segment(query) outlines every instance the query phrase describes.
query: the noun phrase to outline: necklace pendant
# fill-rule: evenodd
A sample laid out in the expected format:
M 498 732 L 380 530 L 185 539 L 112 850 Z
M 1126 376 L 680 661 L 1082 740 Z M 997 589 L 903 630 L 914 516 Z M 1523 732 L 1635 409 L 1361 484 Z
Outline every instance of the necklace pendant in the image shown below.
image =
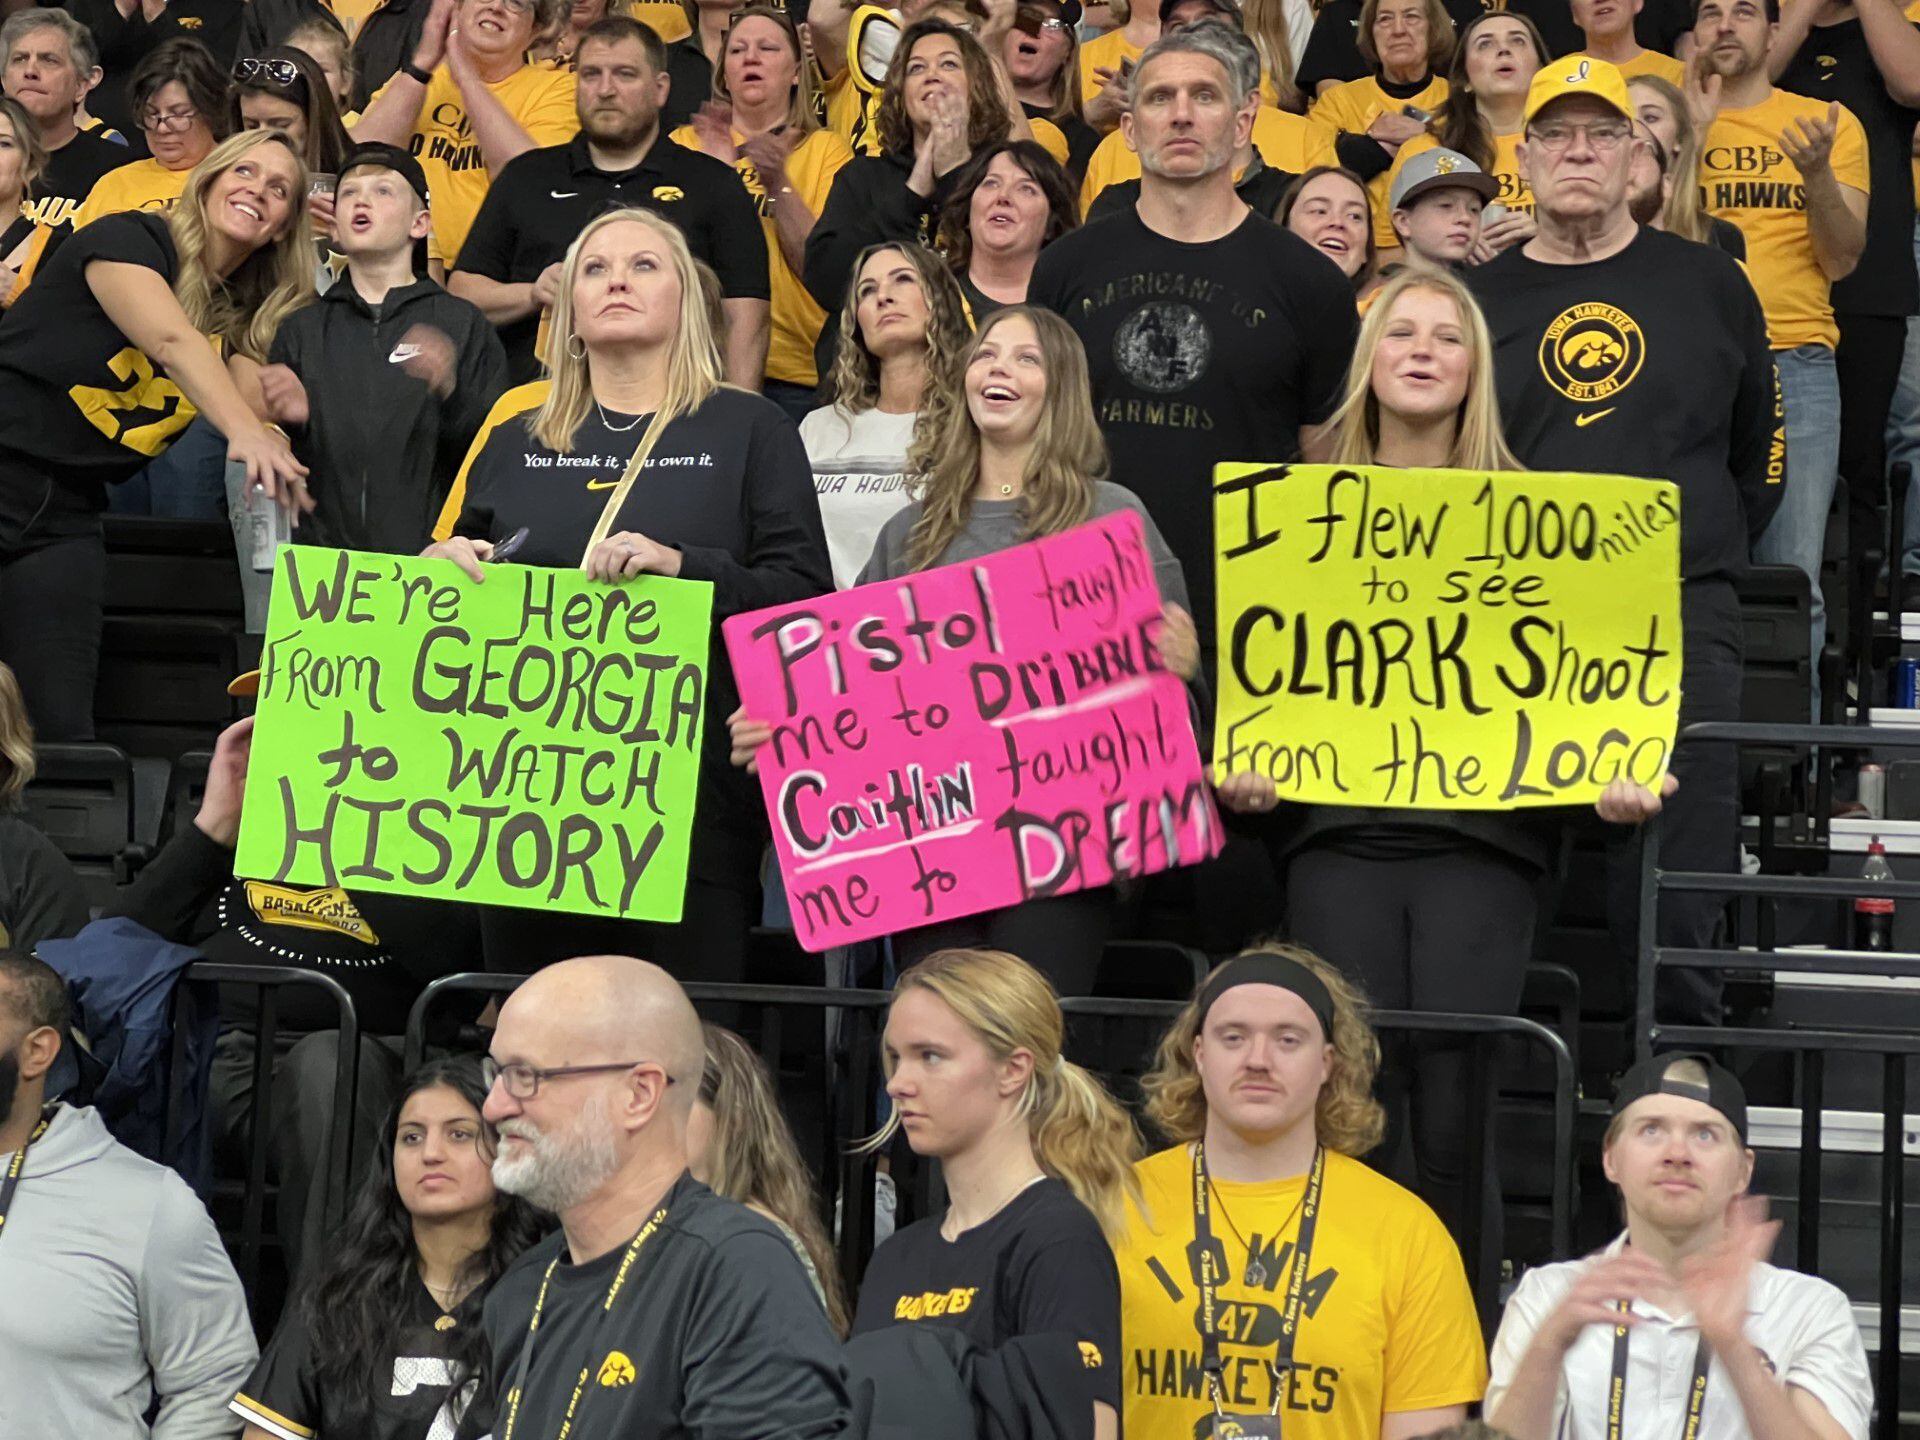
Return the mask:
M 1000 493 L 1004 496 L 1010 496 L 1012 492 L 1012 488 L 1011 484 L 1002 484 L 1000 487 Z
M 1244 1274 L 1244 1285 L 1250 1288 L 1262 1287 L 1266 1284 L 1268 1277 L 1265 1267 L 1258 1260 L 1250 1259 Z

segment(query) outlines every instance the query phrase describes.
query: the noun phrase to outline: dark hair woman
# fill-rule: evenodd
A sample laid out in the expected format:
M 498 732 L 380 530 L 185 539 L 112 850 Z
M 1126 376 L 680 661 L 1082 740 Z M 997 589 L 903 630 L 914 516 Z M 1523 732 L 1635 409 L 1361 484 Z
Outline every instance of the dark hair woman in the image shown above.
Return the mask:
M 1094 414 L 1085 351 L 1067 323 L 1053 313 L 1016 305 L 984 320 L 965 356 L 957 401 L 937 424 L 924 414 L 909 459 L 913 501 L 884 524 L 859 581 L 874 582 L 973 559 L 1128 509 L 1140 516 L 1165 607 L 1157 642 L 1165 669 L 1191 682 L 1199 668 L 1198 647 L 1180 564 L 1135 495 L 1107 480 L 1108 453 Z M 942 949 L 979 945 L 1029 958 L 1063 994 L 1088 994 L 1112 925 L 1116 900 L 1111 886 L 1098 886 L 901 932 L 892 938 L 897 962 L 906 966 Z M 750 765 L 771 728 L 737 710 L 729 719 L 735 763 Z
M 350 144 L 328 78 L 317 61 L 302 50 L 291 46 L 276 46 L 236 60 L 229 90 L 228 129 L 233 132 L 266 128 L 281 130 L 299 148 L 312 176 L 334 176 Z
M 224 141 L 193 172 L 172 214 L 132 213 L 98 219 L 61 246 L 0 327 L 0 416 L 33 416 L 35 424 L 10 426 L 0 457 L 0 660 L 14 666 L 43 742 L 90 739 L 106 567 L 100 516 L 109 486 L 126 482 L 173 443 L 198 412 L 226 438 L 227 453 L 270 498 L 309 509 L 304 476 L 286 441 L 251 412 L 208 336 L 217 337 L 227 352 L 262 362 L 279 323 L 313 293 L 313 249 L 304 209 L 307 174 L 298 154 L 278 132 L 254 132 Z
M 1400 146 L 1388 176 L 1388 188 L 1410 158 L 1437 147 L 1462 153 L 1500 183 L 1499 212 L 1486 215 L 1472 258 L 1478 262 L 1533 237 L 1533 197 L 1517 160 L 1525 99 L 1533 77 L 1549 55 L 1537 26 L 1525 16 L 1505 11 L 1487 11 L 1462 26 L 1448 73 L 1449 90 L 1426 133 Z M 1375 243 L 1384 250 L 1399 246 L 1389 213 L 1375 213 Z
M 465 1056 L 429 1061 L 406 1077 L 375 1151 L 374 1165 L 332 1247 L 332 1257 L 291 1308 L 231 1408 L 247 1424 L 243 1440 L 279 1440 L 294 1433 L 329 1440 L 426 1440 L 444 1406 L 457 1429 L 485 1359 L 485 1337 L 478 1318 L 489 1287 L 544 1230 L 538 1213 L 521 1200 L 496 1190 L 491 1175 L 495 1139 L 481 1112 L 487 1093 L 478 1061 Z
M 1273 218 L 1332 260 L 1359 293 L 1373 281 L 1376 263 L 1371 196 L 1366 182 L 1356 172 L 1337 166 L 1317 166 L 1301 174 L 1284 192 Z
M 960 171 L 941 216 L 937 244 L 961 286 L 974 324 L 1006 306 L 1025 303 L 1032 270 L 1042 248 L 1078 224 L 1077 200 L 1067 173 L 1034 141 L 1007 140 L 983 149 Z
M 838 175 L 805 248 L 803 280 L 828 313 L 837 310 L 852 279 L 855 257 L 867 246 L 889 240 L 931 243 L 942 205 L 953 186 L 956 173 L 984 149 L 1011 138 L 1030 139 L 1032 128 L 988 54 L 968 32 L 941 20 L 924 19 L 906 27 L 892 56 L 876 118 L 880 153 L 856 156 Z M 823 370 L 830 370 L 830 355 L 824 354 L 831 330 L 823 341 Z

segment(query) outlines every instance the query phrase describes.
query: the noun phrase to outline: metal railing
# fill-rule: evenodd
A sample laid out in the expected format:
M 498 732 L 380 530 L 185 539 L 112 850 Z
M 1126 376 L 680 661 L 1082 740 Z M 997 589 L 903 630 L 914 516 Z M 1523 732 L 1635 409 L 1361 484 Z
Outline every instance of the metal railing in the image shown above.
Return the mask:
M 329 1228 L 344 1219 L 353 1180 L 352 1139 L 360 1053 L 360 1028 L 352 999 L 339 983 L 323 973 L 289 967 L 224 964 L 201 961 L 186 967 L 182 980 L 254 988 L 260 992 L 249 1116 L 247 1159 L 235 1266 L 250 1298 L 256 1294 L 263 1252 L 275 1062 L 278 1058 L 280 992 L 289 986 L 318 990 L 333 1002 L 338 1016 L 338 1057 L 326 1167 L 325 1218 Z M 185 1078 L 188 1026 L 181 1022 L 186 995 L 184 985 L 175 990 L 172 1063 L 165 1122 L 169 1152 L 178 1139 L 184 1119 L 179 1102 Z
M 760 1053 L 776 1080 L 792 1067 L 791 1012 L 817 1012 L 825 1049 L 815 1078 L 824 1085 L 813 1157 L 829 1211 L 840 1208 L 838 1252 L 849 1288 L 856 1286 L 872 1248 L 876 1154 L 854 1152 L 850 1142 L 875 1130 L 880 1030 L 891 994 L 885 991 L 776 986 L 688 983 L 687 993 L 702 1010 L 721 1005 L 750 1014 Z M 1554 1259 L 1572 1254 L 1576 1074 L 1571 1053 L 1562 1038 L 1533 1021 L 1517 1017 L 1379 1011 L 1374 1017 L 1375 1029 L 1386 1035 L 1455 1036 L 1471 1046 L 1469 1095 L 1485 1097 L 1490 1115 L 1494 1093 L 1493 1049 L 1516 1040 L 1545 1052 L 1552 1071 L 1552 1163 L 1550 1231 Z M 431 983 L 415 1003 L 406 1030 L 406 1064 L 410 1068 L 424 1058 L 432 1015 L 458 996 L 504 995 L 527 978 L 521 975 L 476 973 L 444 977 Z M 1071 1022 L 1147 1022 L 1158 1033 L 1182 1008 L 1177 1001 L 1070 997 L 1061 1006 Z M 1487 1125 L 1468 1125 L 1466 1214 L 1483 1214 Z M 1120 1077 L 1143 1069 L 1149 1052 L 1126 1056 L 1073 1054 L 1118 1090 Z M 1478 1227 L 1472 1227 L 1462 1251 L 1471 1275 L 1481 1275 Z M 1497 1295 L 1482 1294 L 1482 1303 L 1497 1311 Z M 485 1042 L 477 1032 L 460 1037 L 475 1045 Z M 783 1090 L 790 1103 L 809 1098 Z
M 1840 901 L 1866 896 L 1920 901 L 1920 881 L 1868 881 L 1858 877 L 1664 871 L 1659 864 L 1660 825 L 1657 818 L 1644 827 L 1642 838 L 1635 1039 L 1638 1056 L 1680 1048 L 1782 1052 L 1793 1056 L 1801 1117 L 1796 1198 L 1796 1267 L 1815 1274 L 1819 1265 L 1826 1056 L 1838 1053 L 1880 1057 L 1882 1119 L 1880 1193 L 1876 1440 L 1894 1440 L 1899 1433 L 1905 1182 L 1906 1061 L 1920 1054 L 1920 1036 L 1862 1029 L 1779 1029 L 1671 1024 L 1659 1019 L 1656 982 L 1663 970 L 1765 975 L 1782 973 L 1920 978 L 1920 954 L 1765 948 L 1739 951 L 1661 946 L 1657 913 L 1661 896 L 1702 893 L 1767 900 L 1795 898 Z M 1680 737 L 1687 742 L 1805 746 L 1813 750 L 1920 749 L 1920 731 L 1862 726 L 1769 725 L 1717 722 L 1689 726 Z

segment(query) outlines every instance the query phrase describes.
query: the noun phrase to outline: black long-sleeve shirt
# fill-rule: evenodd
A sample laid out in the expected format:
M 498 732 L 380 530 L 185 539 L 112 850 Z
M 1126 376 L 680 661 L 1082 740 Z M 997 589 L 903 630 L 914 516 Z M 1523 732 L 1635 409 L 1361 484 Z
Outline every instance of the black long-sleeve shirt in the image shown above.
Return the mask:
M 698 810 L 689 859 L 691 876 L 736 887 L 754 875 L 768 825 L 757 782 L 730 763 L 726 718 L 739 704 L 738 690 L 721 639 L 721 621 L 732 615 L 829 593 L 834 583 L 810 465 L 795 428 L 771 401 L 724 386 L 696 409 L 667 426 L 609 531 L 629 530 L 681 551 L 681 578 L 711 582 L 714 588 Z M 577 567 L 597 521 L 646 428 L 645 417 L 622 415 L 592 407 L 564 457 L 531 436 L 532 411 L 497 425 L 482 444 L 468 473 L 454 533 L 498 542 L 525 526 L 529 535 L 515 562 L 535 566 Z
M 1785 445 L 1777 379 L 1760 302 L 1738 264 L 1718 249 L 1644 227 L 1625 249 L 1596 263 L 1565 265 L 1532 261 L 1518 247 L 1463 273 L 1492 330 L 1501 411 L 1508 440 L 1521 464 L 1533 470 L 1615 474 L 1672 480 L 1679 488 L 1683 579 L 1733 578 L 1747 569 L 1752 541 L 1763 532 L 1784 493 Z
M 425 278 L 389 292 L 377 307 L 368 304 L 347 276 L 338 281 L 319 301 L 289 316 L 275 337 L 269 359 L 293 368 L 308 392 L 309 421 L 291 431 L 295 453 L 311 470 L 310 486 L 318 507 L 302 526 L 302 543 L 414 555 L 424 546 L 458 469 L 491 407 L 506 387 L 506 359 L 497 333 L 477 308 Z M 449 339 L 457 356 L 452 389 L 444 398 L 404 369 L 412 348 L 406 338 L 416 325 L 430 327 Z

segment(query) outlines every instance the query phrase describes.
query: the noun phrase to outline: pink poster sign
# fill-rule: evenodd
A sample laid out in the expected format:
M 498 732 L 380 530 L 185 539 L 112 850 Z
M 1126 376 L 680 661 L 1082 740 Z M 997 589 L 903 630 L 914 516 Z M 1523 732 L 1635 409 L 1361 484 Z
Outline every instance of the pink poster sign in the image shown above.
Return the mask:
M 812 951 L 1190 864 L 1218 853 L 1222 830 L 1199 760 L 1185 684 L 1162 668 L 1152 645 L 1160 626 L 1161 599 L 1140 518 L 1123 512 L 1062 534 L 971 561 L 726 620 L 723 631 L 747 713 L 774 727 L 757 764 L 799 939 Z

